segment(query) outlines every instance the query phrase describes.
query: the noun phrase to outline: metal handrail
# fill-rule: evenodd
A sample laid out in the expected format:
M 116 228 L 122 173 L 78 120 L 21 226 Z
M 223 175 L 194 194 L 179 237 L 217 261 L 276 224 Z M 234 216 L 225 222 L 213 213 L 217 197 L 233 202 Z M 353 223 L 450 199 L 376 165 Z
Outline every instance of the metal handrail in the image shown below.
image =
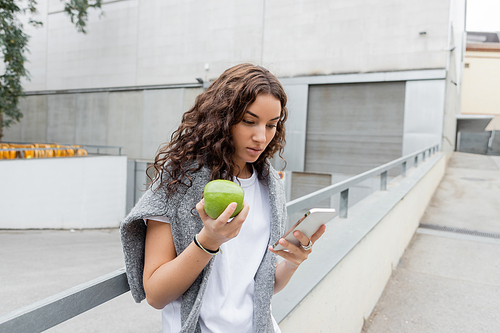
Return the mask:
M 121 156 L 123 146 L 94 145 L 88 144 L 64 144 L 54 143 L 32 142 L 0 142 L 0 144 L 11 144 L 28 145 L 32 144 L 53 145 L 58 145 L 62 147 L 44 148 L 31 147 L 21 148 L 0 148 L 0 151 L 24 151 L 47 150 L 57 150 L 74 149 L 78 149 L 97 148 L 97 154 L 100 154 L 100 149 L 118 149 L 118 155 Z
M 9 313 L 0 317 L 0 332 L 21 333 L 40 332 L 59 324 L 125 293 L 130 290 L 124 268 L 110 273 L 39 301 Z M 380 166 L 361 174 L 291 201 L 286 204 L 288 215 L 295 213 L 340 192 L 341 207 L 338 217 L 347 217 L 348 189 L 371 177 L 381 175 L 381 190 L 387 190 L 387 171 L 396 166 L 401 165 L 401 174 L 405 177 L 407 162 L 413 159 L 414 165 L 418 167 L 419 155 L 422 154 L 422 160 L 425 161 L 427 151 L 429 156 L 438 151 L 438 145 L 433 145 Z
M 427 151 L 431 155 L 437 151 L 439 145 L 434 145 L 402 157 L 343 181 L 326 187 L 286 203 L 288 216 L 295 213 L 308 208 L 317 203 L 329 198 L 335 194 L 340 193 L 339 218 L 347 218 L 348 206 L 348 198 L 349 188 L 354 186 L 365 180 L 381 174 L 380 190 L 387 190 L 387 171 L 397 166 L 401 165 L 401 175 L 406 176 L 407 162 L 413 159 L 415 166 L 418 166 L 418 158 L 421 153 L 423 161 L 425 161 Z
M 44 148 L 35 148 L 37 147 L 29 148 L 0 148 L 0 151 L 19 151 L 21 152 L 26 151 L 45 150 L 58 150 L 77 149 L 85 149 L 84 146 L 66 146 L 64 147 Z
M 51 296 L 27 306 L 26 306 L 0 317 L 0 333 L 35 333 L 44 331 L 93 308 L 127 292 L 130 290 L 124 268 L 115 271 L 92 280 Z

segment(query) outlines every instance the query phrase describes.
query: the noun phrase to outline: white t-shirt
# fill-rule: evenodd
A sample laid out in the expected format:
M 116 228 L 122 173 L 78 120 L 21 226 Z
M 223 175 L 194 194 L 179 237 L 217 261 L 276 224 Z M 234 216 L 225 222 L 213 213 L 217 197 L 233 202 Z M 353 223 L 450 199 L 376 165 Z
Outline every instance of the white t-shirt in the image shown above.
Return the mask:
M 214 332 L 253 332 L 253 309 L 254 277 L 267 249 L 270 233 L 270 226 L 271 220 L 268 187 L 261 184 L 255 172 L 249 179 L 234 179 L 245 190 L 245 199 L 250 208 L 248 215 L 237 237 L 221 245 L 222 254 L 215 256 L 214 264 L 203 299 L 200 314 L 200 325 L 203 333 Z M 178 299 L 166 305 L 162 311 L 163 333 L 170 333 L 179 332 L 181 328 L 181 296 Z M 168 218 L 162 217 L 149 217 L 153 219 L 169 223 Z M 275 332 L 280 332 L 278 325 L 273 318 Z

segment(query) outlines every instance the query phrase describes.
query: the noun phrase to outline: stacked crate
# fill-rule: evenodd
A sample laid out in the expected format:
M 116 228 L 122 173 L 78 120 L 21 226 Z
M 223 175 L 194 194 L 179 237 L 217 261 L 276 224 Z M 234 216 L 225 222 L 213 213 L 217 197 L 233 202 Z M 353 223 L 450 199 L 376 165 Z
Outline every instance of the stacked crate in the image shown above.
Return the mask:
M 63 157 L 83 156 L 87 156 L 87 150 L 81 146 L 77 145 L 42 144 L 37 143 L 29 144 L 0 143 L 0 159 L 25 159 L 40 158 Z

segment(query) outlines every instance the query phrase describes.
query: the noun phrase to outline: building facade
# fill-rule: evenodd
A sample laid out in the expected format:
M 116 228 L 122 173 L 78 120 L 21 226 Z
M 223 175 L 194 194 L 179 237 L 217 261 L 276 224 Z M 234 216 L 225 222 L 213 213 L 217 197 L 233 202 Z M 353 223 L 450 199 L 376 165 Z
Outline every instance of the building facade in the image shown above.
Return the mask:
M 275 0 L 209 1 L 123 0 L 103 1 L 104 16 L 90 12 L 87 34 L 79 34 L 63 11 L 63 4 L 57 0 L 39 0 L 39 19 L 45 24 L 41 29 L 29 28 L 30 40 L 29 70 L 32 79 L 23 83 L 28 96 L 20 102 L 24 120 L 6 131 L 5 141 L 35 141 L 124 146 L 124 152 L 132 159 L 151 160 L 160 144 L 167 141 L 180 118 L 207 84 L 232 65 L 243 62 L 262 65 L 272 71 L 281 81 L 289 96 L 290 121 L 287 125 L 286 170 L 320 175 L 321 183 L 333 181 L 333 174 L 356 174 L 437 142 L 445 152 L 454 150 L 455 142 L 456 115 L 460 112 L 460 94 L 464 47 L 465 0 L 428 0 L 414 1 L 386 0 L 362 0 L 342 1 L 320 0 L 295 1 Z
M 466 48 L 464 67 L 462 95 L 461 102 L 462 102 L 461 113 L 468 115 L 491 115 L 495 118 L 487 125 L 486 130 L 500 130 L 500 96 L 498 92 L 500 88 L 500 33 L 473 33 L 468 33 L 468 40 Z
M 458 119 L 457 130 L 457 150 L 462 152 L 495 155 L 500 155 L 500 137 L 498 133 L 500 126 L 500 98 L 498 94 L 500 87 L 500 33 L 490 32 L 467 32 L 467 43 L 464 64 L 463 84 L 461 98 L 461 113 Z

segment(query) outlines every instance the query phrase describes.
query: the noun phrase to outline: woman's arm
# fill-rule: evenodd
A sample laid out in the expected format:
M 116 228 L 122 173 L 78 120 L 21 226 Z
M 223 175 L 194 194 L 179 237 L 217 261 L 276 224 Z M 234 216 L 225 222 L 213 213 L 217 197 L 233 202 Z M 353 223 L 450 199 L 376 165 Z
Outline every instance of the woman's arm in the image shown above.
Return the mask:
M 192 284 L 213 256 L 200 249 L 193 241 L 178 257 L 176 254 L 170 223 L 148 220 L 145 249 L 145 260 L 143 276 L 143 281 L 147 302 L 156 309 L 161 309 L 184 293 Z M 237 205 L 229 205 L 217 220 L 210 219 L 204 211 L 204 204 L 203 199 L 196 207 L 204 223 L 204 227 L 198 235 L 199 243 L 208 250 L 217 250 L 223 243 L 237 235 L 248 213 L 249 208 L 245 201 L 243 210 L 229 223 L 227 222 Z
M 312 250 L 305 250 L 300 246 L 295 246 L 294 244 L 290 243 L 283 238 L 278 241 L 287 250 L 281 250 L 277 251 L 273 250 L 272 246 L 268 249 L 285 259 L 277 265 L 275 274 L 274 295 L 280 291 L 286 286 L 297 269 L 302 262 L 307 259 Z M 326 225 L 322 225 L 313 235 L 310 240 L 313 244 L 322 236 L 326 229 Z M 293 235 L 299 240 L 301 244 L 306 245 L 310 242 L 308 237 L 296 230 Z

